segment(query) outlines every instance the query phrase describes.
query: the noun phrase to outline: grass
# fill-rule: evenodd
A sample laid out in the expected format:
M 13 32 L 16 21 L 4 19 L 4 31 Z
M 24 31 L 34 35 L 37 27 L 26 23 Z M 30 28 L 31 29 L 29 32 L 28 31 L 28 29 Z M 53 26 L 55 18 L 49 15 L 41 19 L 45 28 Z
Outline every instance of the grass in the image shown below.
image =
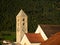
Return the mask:
M 4 40 L 16 41 L 15 40 L 16 37 L 15 32 L 13 32 L 5 31 L 7 32 L 3 31 L 1 32 L 0 33 L 0 37 Z

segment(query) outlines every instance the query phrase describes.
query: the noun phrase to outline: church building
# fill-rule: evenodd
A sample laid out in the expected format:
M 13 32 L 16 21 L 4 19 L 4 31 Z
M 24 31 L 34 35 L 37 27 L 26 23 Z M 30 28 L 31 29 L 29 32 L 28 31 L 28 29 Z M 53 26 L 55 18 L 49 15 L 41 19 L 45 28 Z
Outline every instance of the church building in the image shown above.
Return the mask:
M 21 44 L 19 45 L 40 45 L 40 44 L 48 39 L 44 32 L 38 24 L 38 26 L 37 31 L 36 29 L 35 33 L 28 33 L 28 17 L 24 12 L 22 9 L 21 10 L 16 17 L 16 42 L 19 43 Z

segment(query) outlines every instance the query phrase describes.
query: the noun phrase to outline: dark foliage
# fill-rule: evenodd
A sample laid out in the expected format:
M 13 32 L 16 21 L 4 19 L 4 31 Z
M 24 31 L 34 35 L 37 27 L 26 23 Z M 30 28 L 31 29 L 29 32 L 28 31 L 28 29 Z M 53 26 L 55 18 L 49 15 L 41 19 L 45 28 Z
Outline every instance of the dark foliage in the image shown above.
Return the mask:
M 21 9 L 23 9 L 26 13 L 27 14 L 29 19 L 28 18 L 28 22 L 29 32 L 34 32 L 35 31 L 38 24 L 60 24 L 60 0 L 1 0 L 0 3 L 0 31 L 3 31 L 1 30 L 6 31 L 12 31 L 12 32 L 16 30 L 15 27 L 16 29 L 16 23 L 15 19 L 16 21 L 16 16 L 20 10 Z

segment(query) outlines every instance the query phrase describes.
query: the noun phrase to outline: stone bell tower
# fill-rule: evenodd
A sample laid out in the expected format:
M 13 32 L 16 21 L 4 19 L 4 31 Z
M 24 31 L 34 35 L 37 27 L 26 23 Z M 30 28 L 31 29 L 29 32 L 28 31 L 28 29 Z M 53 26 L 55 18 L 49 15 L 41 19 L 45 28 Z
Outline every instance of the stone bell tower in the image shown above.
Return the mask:
M 21 40 L 25 32 L 26 34 L 28 31 L 27 23 L 27 19 L 28 17 L 27 16 L 22 9 L 21 9 L 17 16 L 16 17 L 16 42 L 20 43 Z

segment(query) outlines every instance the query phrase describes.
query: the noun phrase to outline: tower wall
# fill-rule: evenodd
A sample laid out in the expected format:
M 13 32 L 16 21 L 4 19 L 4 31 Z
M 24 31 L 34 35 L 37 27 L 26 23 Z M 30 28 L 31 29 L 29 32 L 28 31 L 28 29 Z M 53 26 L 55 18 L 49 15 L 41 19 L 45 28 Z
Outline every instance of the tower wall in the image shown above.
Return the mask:
M 27 27 L 28 23 L 27 25 L 28 20 L 27 22 L 27 16 L 23 11 L 22 9 L 16 17 L 16 42 L 20 43 L 21 40 L 25 32 L 26 34 L 28 31 L 28 25 Z

